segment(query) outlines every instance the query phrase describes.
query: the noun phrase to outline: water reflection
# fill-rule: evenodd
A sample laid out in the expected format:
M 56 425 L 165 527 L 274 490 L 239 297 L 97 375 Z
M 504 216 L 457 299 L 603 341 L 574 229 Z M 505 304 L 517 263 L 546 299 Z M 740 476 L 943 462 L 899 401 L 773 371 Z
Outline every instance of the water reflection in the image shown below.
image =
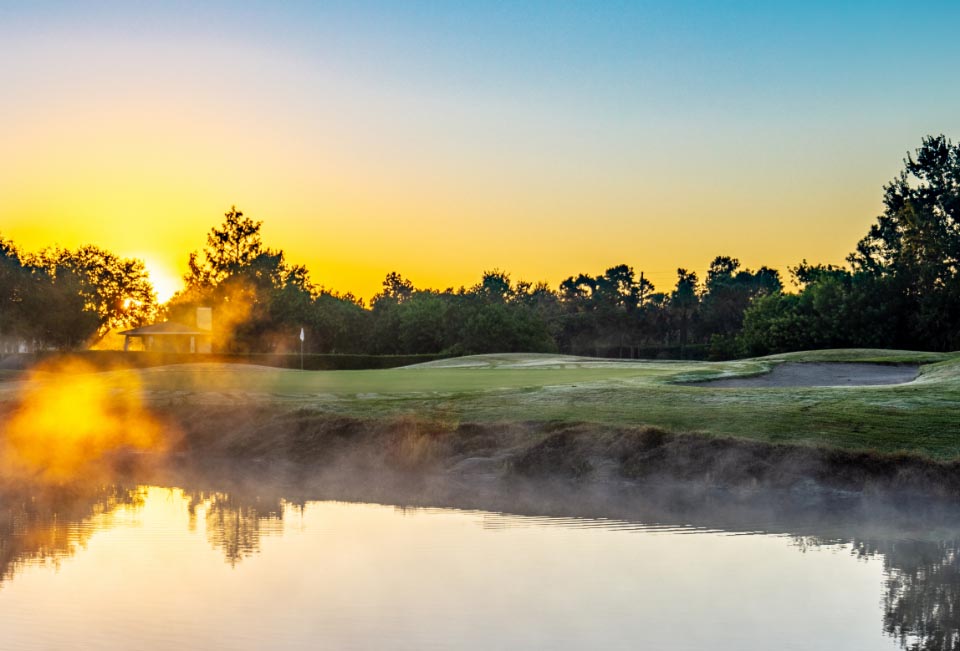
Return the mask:
M 960 649 L 960 548 L 960 540 L 955 538 L 950 540 L 874 541 L 856 541 L 858 551 L 882 555 L 887 572 L 884 601 L 884 627 L 887 634 L 899 640 L 904 648 L 937 651 L 955 651 Z
M 148 489 L 143 486 L 110 485 L 80 488 L 76 486 L 62 487 L 42 487 L 35 491 L 0 492 L 0 584 L 11 579 L 25 566 L 32 564 L 51 564 L 55 567 L 84 547 L 92 534 L 117 526 L 118 513 L 130 516 L 143 506 Z M 260 552 L 262 537 L 282 534 L 285 501 L 279 496 L 263 497 L 238 493 L 188 491 L 183 493 L 189 518 L 189 531 L 197 531 L 197 517 L 202 519 L 206 537 L 211 546 L 220 551 L 231 566 Z
M 551 486 L 540 494 L 535 486 L 481 491 L 461 487 L 438 493 L 435 486 L 398 492 L 395 485 L 351 489 L 283 484 L 239 484 L 206 480 L 198 488 L 158 490 L 132 484 L 103 486 L 0 490 L 0 588 L 35 564 L 59 566 L 86 546 L 94 533 L 137 523 L 137 516 L 159 493 L 183 514 L 187 531 L 202 534 L 210 547 L 232 568 L 262 552 L 266 537 L 284 537 L 287 521 L 315 500 L 355 500 L 390 504 L 404 517 L 451 508 L 473 511 L 481 531 L 553 527 L 572 529 L 637 530 L 652 535 L 715 533 L 776 537 L 789 536 L 800 553 L 827 548 L 848 549 L 853 557 L 883 560 L 884 578 L 881 618 L 883 632 L 905 649 L 960 651 L 960 510 L 946 505 L 881 505 L 854 500 L 790 504 L 738 500 L 722 494 L 672 494 L 653 497 L 632 492 L 585 494 L 581 491 L 566 494 Z
M 245 496 L 239 493 L 211 492 L 194 491 L 186 493 L 191 531 L 195 530 L 198 509 L 203 514 L 207 539 L 213 547 L 221 551 L 229 565 L 234 566 L 243 559 L 259 553 L 261 540 L 265 536 L 282 534 L 283 527 L 284 500 L 278 496 L 262 499 L 258 496 Z
M 55 566 L 84 546 L 91 535 L 97 530 L 111 527 L 117 510 L 121 507 L 136 508 L 143 503 L 144 494 L 142 489 L 111 485 L 107 486 L 56 488 L 44 488 L 0 491 L 0 584 L 14 577 L 26 564 L 51 564 Z

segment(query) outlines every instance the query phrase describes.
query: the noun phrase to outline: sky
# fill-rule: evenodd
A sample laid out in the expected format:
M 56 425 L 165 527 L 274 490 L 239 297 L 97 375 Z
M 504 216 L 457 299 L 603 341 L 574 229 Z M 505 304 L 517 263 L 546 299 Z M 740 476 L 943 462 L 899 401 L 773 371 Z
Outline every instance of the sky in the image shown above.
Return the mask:
M 679 266 L 703 272 L 717 254 L 738 257 L 746 266 L 787 268 L 801 260 L 840 264 L 882 209 L 882 189 L 927 133 L 960 138 L 960 2 L 415 2 L 0 2 L 0 233 L 28 250 L 93 243 L 145 261 L 162 299 L 176 289 L 190 251 L 203 248 L 206 234 L 233 205 L 262 224 L 265 244 L 284 250 L 289 262 L 307 265 L 316 284 L 369 299 L 388 272 L 397 271 L 421 287 L 469 287 L 490 269 L 507 270 L 514 279 L 550 282 L 626 263 L 667 291 Z

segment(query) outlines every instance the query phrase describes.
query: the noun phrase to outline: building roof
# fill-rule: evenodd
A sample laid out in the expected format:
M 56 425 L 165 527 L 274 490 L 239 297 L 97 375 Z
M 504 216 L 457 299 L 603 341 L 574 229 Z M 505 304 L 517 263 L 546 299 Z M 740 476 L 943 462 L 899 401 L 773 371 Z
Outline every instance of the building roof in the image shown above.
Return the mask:
M 194 327 L 188 326 L 174 322 L 168 321 L 165 322 L 153 324 L 120 332 L 117 334 L 128 336 L 152 336 L 175 335 L 211 335 L 210 330 L 200 330 Z

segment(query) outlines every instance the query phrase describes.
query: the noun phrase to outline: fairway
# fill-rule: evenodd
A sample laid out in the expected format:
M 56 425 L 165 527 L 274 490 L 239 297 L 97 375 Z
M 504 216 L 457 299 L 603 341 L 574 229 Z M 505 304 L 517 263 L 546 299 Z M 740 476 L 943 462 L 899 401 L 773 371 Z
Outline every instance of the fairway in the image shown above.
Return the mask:
M 887 452 L 908 451 L 943 460 L 960 457 L 960 355 L 878 350 L 817 351 L 730 362 L 625 361 L 543 355 L 489 355 L 460 358 L 389 370 L 305 372 L 244 365 L 181 365 L 95 374 L 115 392 L 141 391 L 150 407 L 161 413 L 167 405 L 208 405 L 265 406 L 280 409 L 308 408 L 323 413 L 360 418 L 412 417 L 450 422 L 494 422 L 595 423 L 607 425 L 654 425 L 674 431 Z M 760 388 L 726 388 L 686 383 L 698 380 L 758 375 L 785 361 L 920 363 L 920 377 L 907 384 L 880 386 Z M 9 405 L 15 402 L 26 381 L 10 381 L 0 384 L 0 398 Z M 30 382 L 56 382 L 54 374 Z

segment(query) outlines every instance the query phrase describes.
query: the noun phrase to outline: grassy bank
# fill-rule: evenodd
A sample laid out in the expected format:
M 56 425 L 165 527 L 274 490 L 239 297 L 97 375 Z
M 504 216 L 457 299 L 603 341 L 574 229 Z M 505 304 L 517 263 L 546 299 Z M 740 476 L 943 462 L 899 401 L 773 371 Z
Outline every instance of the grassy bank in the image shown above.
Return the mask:
M 418 478 L 446 476 L 466 485 L 479 486 L 502 480 L 524 480 L 604 483 L 631 480 L 656 488 L 681 482 L 686 486 L 723 487 L 751 491 L 760 488 L 842 491 L 855 493 L 935 496 L 952 499 L 960 496 L 960 461 L 938 461 L 918 455 L 839 450 L 835 448 L 769 443 L 730 437 L 670 433 L 654 427 L 628 427 L 598 424 L 524 423 L 456 423 L 405 418 L 389 419 L 360 419 L 336 417 L 306 408 L 286 411 L 264 406 L 243 411 L 224 406 L 207 407 L 199 415 L 184 407 L 172 406 L 167 414 L 177 421 L 183 436 L 175 450 L 184 464 L 198 469 L 238 461 L 256 461 L 261 468 L 286 467 L 299 476 L 331 473 L 349 482 L 356 476 L 376 477 L 396 472 Z
M 668 431 L 889 453 L 906 452 L 937 460 L 960 458 L 960 355 L 878 350 L 817 351 L 722 363 L 618 361 L 543 355 L 494 355 L 452 359 L 387 370 L 305 372 L 261 367 L 217 364 L 161 367 L 101 373 L 102 380 L 119 391 L 142 391 L 154 410 L 185 407 L 200 415 L 206 406 L 266 406 L 274 410 L 309 409 L 315 413 L 361 419 L 392 419 L 408 417 L 447 423 L 534 422 L 552 424 L 593 423 L 611 426 L 655 426 Z M 762 373 L 781 361 L 863 361 L 922 364 L 917 381 L 895 386 L 818 388 L 722 388 L 682 384 L 686 381 Z M 10 406 L 15 401 L 21 382 L 0 382 L 0 400 Z

